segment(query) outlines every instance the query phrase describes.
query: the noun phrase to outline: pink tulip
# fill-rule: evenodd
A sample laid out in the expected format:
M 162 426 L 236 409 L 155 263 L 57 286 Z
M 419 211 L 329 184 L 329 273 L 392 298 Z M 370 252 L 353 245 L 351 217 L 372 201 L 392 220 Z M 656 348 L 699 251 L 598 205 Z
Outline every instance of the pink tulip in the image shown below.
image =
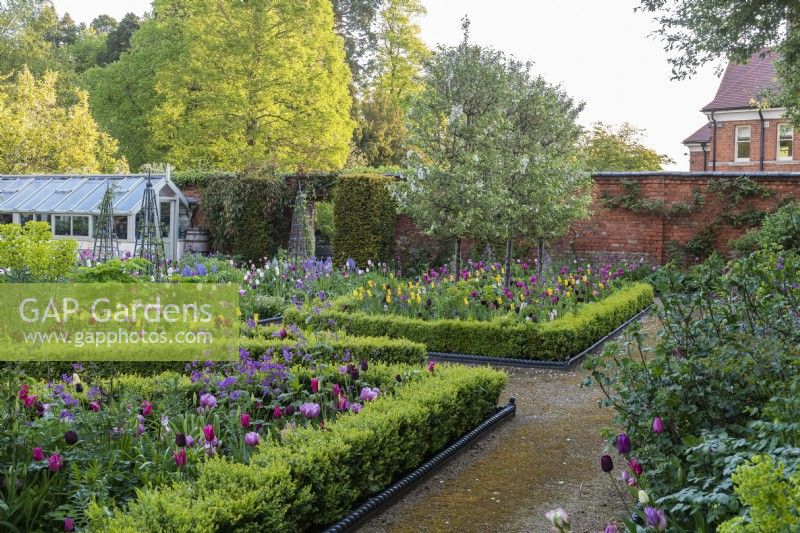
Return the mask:
M 185 466 L 187 461 L 186 452 L 185 448 L 181 448 L 175 452 L 174 452 L 173 456 L 177 467 L 181 469 Z
M 41 461 L 44 459 L 44 455 L 43 450 L 41 447 L 35 447 L 32 452 L 32 456 L 34 461 Z
M 653 432 L 659 434 L 663 432 L 664 430 L 664 425 L 663 420 L 659 417 L 655 417 L 652 424 L 652 428 Z
M 52 472 L 58 472 L 62 468 L 63 464 L 62 457 L 57 453 L 53 453 L 48 459 L 48 469 Z
M 215 434 L 213 425 L 208 425 L 204 426 L 203 431 L 205 438 L 206 442 L 210 442 L 214 441 L 215 437 Z
M 250 417 L 249 413 L 245 413 L 247 412 L 241 414 L 240 419 L 241 426 L 244 428 L 248 428 L 250 425 Z
M 318 393 L 319 389 L 319 378 L 312 378 L 311 381 L 311 390 L 314 394 Z

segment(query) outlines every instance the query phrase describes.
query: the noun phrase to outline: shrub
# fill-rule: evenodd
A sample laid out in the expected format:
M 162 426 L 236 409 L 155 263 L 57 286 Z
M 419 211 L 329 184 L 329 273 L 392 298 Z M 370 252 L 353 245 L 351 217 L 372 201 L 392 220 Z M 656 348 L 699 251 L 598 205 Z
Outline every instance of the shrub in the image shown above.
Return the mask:
M 385 261 L 391 259 L 396 215 L 395 204 L 389 193 L 387 186 L 395 178 L 374 174 L 354 174 L 338 176 L 333 192 L 334 220 L 335 231 L 333 237 L 334 260 L 338 264 L 344 264 L 348 258 L 354 258 L 359 265 L 365 265 L 368 260 Z
M 16 224 L 8 224 L 0 225 L 0 269 L 11 270 L 5 274 L 15 281 L 55 282 L 62 279 L 76 266 L 78 243 L 72 239 L 53 239 L 49 223 L 30 221 L 22 227 Z
M 760 248 L 774 248 L 788 250 L 800 250 L 800 202 L 791 202 L 781 207 L 776 211 L 765 217 L 761 228 L 749 232 L 733 243 L 736 249 L 747 252 Z
M 547 323 L 520 323 L 502 316 L 487 321 L 443 319 L 425 320 L 401 316 L 376 315 L 354 310 L 353 300 L 349 297 L 338 298 L 333 307 L 316 314 L 305 309 L 299 310 L 293 306 L 284 311 L 284 319 L 289 322 L 310 324 L 319 329 L 327 328 L 330 321 L 351 335 L 379 336 L 383 335 L 393 338 L 403 338 L 425 344 L 428 350 L 433 351 L 546 360 L 564 360 L 578 353 L 614 329 L 653 301 L 653 288 L 647 283 L 637 283 L 623 288 L 601 301 L 582 305 L 574 312 Z
M 240 306 L 243 316 L 250 318 L 257 315 L 261 318 L 271 318 L 280 315 L 286 305 L 286 301 L 283 297 L 273 296 L 266 294 L 254 292 L 250 291 L 240 301 Z
M 394 398 L 381 397 L 365 406 L 361 414 L 341 416 L 324 430 L 301 429 L 289 433 L 282 444 L 266 443 L 253 455 L 249 466 L 232 465 L 219 459 L 200 464 L 197 482 L 179 483 L 160 489 L 145 489 L 124 509 L 107 513 L 95 504 L 89 513 L 92 529 L 123 531 L 161 530 L 180 531 L 209 530 L 282 530 L 317 529 L 340 518 L 360 500 L 382 489 L 398 476 L 414 467 L 492 412 L 505 383 L 505 374 L 490 369 L 442 365 L 422 379 L 400 387 Z
M 800 307 L 797 300 L 800 259 L 795 253 L 761 252 L 727 263 L 717 256 L 685 273 L 671 269 L 662 269 L 654 281 L 660 297 L 659 319 L 664 328 L 654 349 L 645 346 L 642 332 L 634 330 L 632 338 L 619 351 L 610 346 L 602 356 L 588 359 L 584 366 L 607 394 L 605 403 L 616 408 L 616 423 L 628 432 L 647 476 L 638 483 L 648 482 L 659 502 L 671 514 L 670 523 L 678 527 L 695 529 L 698 521 L 711 528 L 735 514 L 747 514 L 733 492 L 731 473 L 755 454 L 767 454 L 787 464 L 798 465 L 800 437 L 796 422 L 800 420 L 799 381 L 797 369 Z M 656 416 L 663 419 L 664 431 L 656 434 L 651 425 Z
M 72 280 L 79 283 L 103 283 L 107 282 L 128 283 L 142 282 L 149 278 L 146 276 L 150 262 L 141 258 L 134 258 L 124 261 L 117 259 L 110 260 L 91 267 L 80 267 Z M 143 272 L 145 274 L 144 278 L 142 276 Z

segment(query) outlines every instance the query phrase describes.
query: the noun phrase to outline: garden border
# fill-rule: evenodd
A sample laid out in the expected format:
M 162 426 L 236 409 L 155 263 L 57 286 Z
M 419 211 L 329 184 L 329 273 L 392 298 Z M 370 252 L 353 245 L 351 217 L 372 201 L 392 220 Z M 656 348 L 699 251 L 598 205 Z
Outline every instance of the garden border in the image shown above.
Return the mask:
M 476 355 L 428 351 L 429 359 L 434 361 L 473 364 L 485 364 L 529 368 L 538 368 L 568 370 L 574 365 L 582 360 L 589 354 L 598 349 L 607 342 L 619 335 L 631 324 L 643 318 L 652 308 L 654 304 L 650 304 L 612 331 L 578 354 L 565 361 L 551 361 Z
M 405 476 L 378 494 L 369 498 L 336 523 L 326 528 L 323 533 L 337 533 L 351 531 L 362 525 L 369 519 L 387 509 L 395 503 L 404 495 L 468 446 L 476 441 L 503 421 L 516 414 L 515 398 L 510 397 L 507 405 L 502 407 L 498 406 L 497 411 L 484 420 Z

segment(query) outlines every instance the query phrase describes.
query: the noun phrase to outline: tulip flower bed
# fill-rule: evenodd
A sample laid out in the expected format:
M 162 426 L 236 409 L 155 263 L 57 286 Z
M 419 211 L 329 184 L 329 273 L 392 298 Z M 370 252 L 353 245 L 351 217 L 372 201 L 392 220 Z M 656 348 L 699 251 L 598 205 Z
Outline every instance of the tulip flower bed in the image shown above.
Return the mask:
M 7 368 L 0 377 L 3 431 L 0 435 L 1 525 L 6 529 L 30 530 L 81 527 L 91 520 L 93 529 L 171 530 L 212 529 L 308 527 L 337 519 L 358 499 L 387 485 L 394 476 L 412 468 L 486 416 L 494 408 L 505 381 L 504 374 L 491 370 L 441 366 L 409 366 L 372 363 L 284 365 L 244 353 L 237 364 L 198 364 L 190 377 L 169 373 L 148 377 L 120 375 L 83 384 L 81 367 L 57 381 L 37 382 Z M 119 510 L 129 504 L 129 514 Z
M 391 338 L 402 338 L 425 344 L 428 350 L 432 351 L 556 361 L 566 360 L 588 347 L 652 303 L 654 296 L 652 287 L 645 282 L 625 284 L 601 300 L 584 303 L 553 320 L 544 322 L 520 321 L 513 317 L 500 315 L 488 320 L 464 319 L 432 319 L 414 318 L 390 313 L 380 314 L 364 311 L 352 297 L 342 297 L 325 307 L 291 307 L 283 313 L 286 320 L 298 323 L 308 323 L 319 329 L 328 328 L 332 325 L 354 335 L 385 335 Z

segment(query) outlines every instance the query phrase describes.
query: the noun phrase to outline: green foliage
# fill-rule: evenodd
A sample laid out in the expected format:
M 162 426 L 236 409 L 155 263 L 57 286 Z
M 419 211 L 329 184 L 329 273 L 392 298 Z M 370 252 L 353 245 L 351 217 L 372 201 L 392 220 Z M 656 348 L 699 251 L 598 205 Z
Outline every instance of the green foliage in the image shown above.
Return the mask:
M 233 177 L 215 177 L 203 188 L 202 203 L 211 228 L 212 243 L 216 250 L 240 257 L 246 260 L 258 260 L 275 254 L 279 248 L 288 244 L 289 225 L 291 218 L 285 210 L 291 206 L 288 188 L 284 179 L 269 173 L 253 172 Z
M 312 0 L 301 5 L 293 1 L 244 3 L 231 0 L 201 0 L 186 4 L 178 0 L 156 0 L 154 23 L 181 44 L 158 69 L 155 90 L 162 100 L 148 123 L 154 139 L 167 148 L 167 159 L 180 166 L 221 167 L 239 169 L 267 162 L 282 170 L 340 169 L 345 163 L 353 128 L 350 112 L 351 100 L 348 89 L 350 74 L 345 63 L 342 39 L 333 33 L 333 12 L 330 1 Z
M 315 202 L 314 206 L 315 210 L 315 227 L 317 232 L 330 242 L 335 234 L 334 210 L 333 202 Z
M 193 187 L 197 187 L 202 188 L 207 186 L 217 178 L 233 179 L 237 176 L 236 172 L 217 170 L 187 169 L 173 172 L 170 177 L 176 185 L 182 188 Z
M 784 470 L 784 464 L 776 465 L 770 456 L 755 456 L 750 464 L 743 465 L 731 476 L 736 485 L 735 490 L 742 502 L 750 507 L 749 521 L 742 517 L 736 517 L 721 524 L 717 531 L 723 533 L 775 531 L 791 531 L 800 527 L 800 516 L 798 512 L 800 505 L 800 472 L 790 473 Z
M 733 244 L 736 248 L 743 251 L 750 251 L 760 248 L 771 248 L 787 250 L 800 250 L 800 202 L 790 202 L 765 217 L 761 228 L 750 231 Z
M 15 281 L 55 282 L 61 280 L 69 274 L 77 263 L 77 241 L 70 239 L 53 239 L 49 223 L 30 221 L 24 227 L 14 224 L 0 225 L 0 268 L 6 270 L 5 276 Z
M 275 296 L 250 291 L 240 301 L 240 306 L 243 316 L 250 318 L 257 315 L 260 319 L 272 318 L 281 314 L 286 305 L 286 301 L 283 296 Z
M 100 263 L 92 267 L 80 267 L 71 281 L 81 283 L 101 283 L 106 282 L 129 283 L 135 283 L 144 281 L 143 274 L 146 279 L 150 264 L 147 260 L 140 258 L 134 258 L 124 261 L 116 259 Z
M 337 264 L 343 264 L 349 258 L 353 258 L 360 266 L 365 267 L 368 260 L 377 261 L 386 261 L 391 257 L 394 240 L 394 230 L 396 215 L 395 203 L 388 190 L 388 186 L 394 178 L 373 174 L 363 175 L 343 175 L 338 178 L 333 192 L 334 218 L 335 231 L 333 238 L 334 259 Z
M 601 301 L 585 304 L 574 312 L 546 323 L 520 323 L 512 319 L 501 317 L 486 321 L 445 319 L 425 320 L 401 316 L 369 314 L 359 310 L 350 297 L 339 298 L 333 308 L 315 314 L 292 307 L 284 311 L 284 320 L 300 324 L 306 323 L 321 329 L 328 327 L 328 321 L 333 320 L 336 326 L 353 335 L 382 336 L 407 339 L 424 344 L 431 351 L 435 351 L 541 360 L 563 361 L 577 354 L 654 301 L 652 287 L 645 283 L 637 283 L 622 289 Z
M 734 495 L 730 474 L 755 454 L 765 454 L 795 466 L 800 456 L 798 373 L 797 280 L 800 273 L 800 257 L 793 253 L 778 254 L 762 251 L 727 264 L 717 255 L 686 273 L 667 268 L 657 273 L 655 286 L 660 296 L 659 318 L 663 328 L 654 349 L 645 345 L 642 332 L 637 330 L 621 348 L 610 346 L 603 355 L 587 360 L 585 367 L 592 376 L 590 382 L 599 384 L 608 396 L 602 403 L 616 407 L 615 423 L 629 433 L 636 456 L 644 467 L 647 481 L 659 503 L 669 512 L 671 525 L 694 529 L 697 517 L 708 529 L 737 513 L 746 516 L 747 510 Z M 655 434 L 650 426 L 655 417 L 664 419 L 665 432 Z
M 253 455 L 247 467 L 234 466 L 223 461 L 209 461 L 200 465 L 197 482 L 179 483 L 158 490 L 144 489 L 124 511 L 116 510 L 108 515 L 98 505 L 90 511 L 91 528 L 107 530 L 226 530 L 253 527 L 253 531 L 320 528 L 342 517 L 356 503 L 386 486 L 400 474 L 408 471 L 491 413 L 505 384 L 505 375 L 495 370 L 457 366 L 437 366 L 434 372 L 399 387 L 394 398 L 383 396 L 365 406 L 360 414 L 341 416 L 323 431 L 300 429 L 288 433 L 282 444 L 266 443 Z
M 605 207 L 611 209 L 619 208 L 628 210 L 633 212 L 670 218 L 688 215 L 705 205 L 705 196 L 699 191 L 693 191 L 692 202 L 678 202 L 668 203 L 663 200 L 654 200 L 641 197 L 641 185 L 638 180 L 621 178 L 620 183 L 626 192 L 620 196 L 611 196 L 605 190 L 600 200 Z
M 616 128 L 598 121 L 583 140 L 583 148 L 586 154 L 586 165 L 588 170 L 592 172 L 611 171 L 629 172 L 638 171 L 662 171 L 663 165 L 675 163 L 670 157 L 645 146 L 641 141 L 644 130 L 639 129 L 626 122 Z
M 106 44 L 104 52 L 99 58 L 99 64 L 109 64 L 118 60 L 122 54 L 130 49 L 132 37 L 141 26 L 141 19 L 133 13 L 128 13 L 118 23 L 114 23 L 113 27 L 108 27 Z
M 60 105 L 57 101 L 56 83 L 58 78 L 56 73 L 48 72 L 41 80 L 37 80 L 26 67 L 12 81 L 5 79 L 0 87 L 0 173 L 12 174 L 39 173 L 86 173 L 127 171 L 127 161 L 116 158 L 117 144 L 115 140 L 100 130 L 89 112 L 88 95 L 80 89 L 72 92 L 76 102 L 68 107 Z

